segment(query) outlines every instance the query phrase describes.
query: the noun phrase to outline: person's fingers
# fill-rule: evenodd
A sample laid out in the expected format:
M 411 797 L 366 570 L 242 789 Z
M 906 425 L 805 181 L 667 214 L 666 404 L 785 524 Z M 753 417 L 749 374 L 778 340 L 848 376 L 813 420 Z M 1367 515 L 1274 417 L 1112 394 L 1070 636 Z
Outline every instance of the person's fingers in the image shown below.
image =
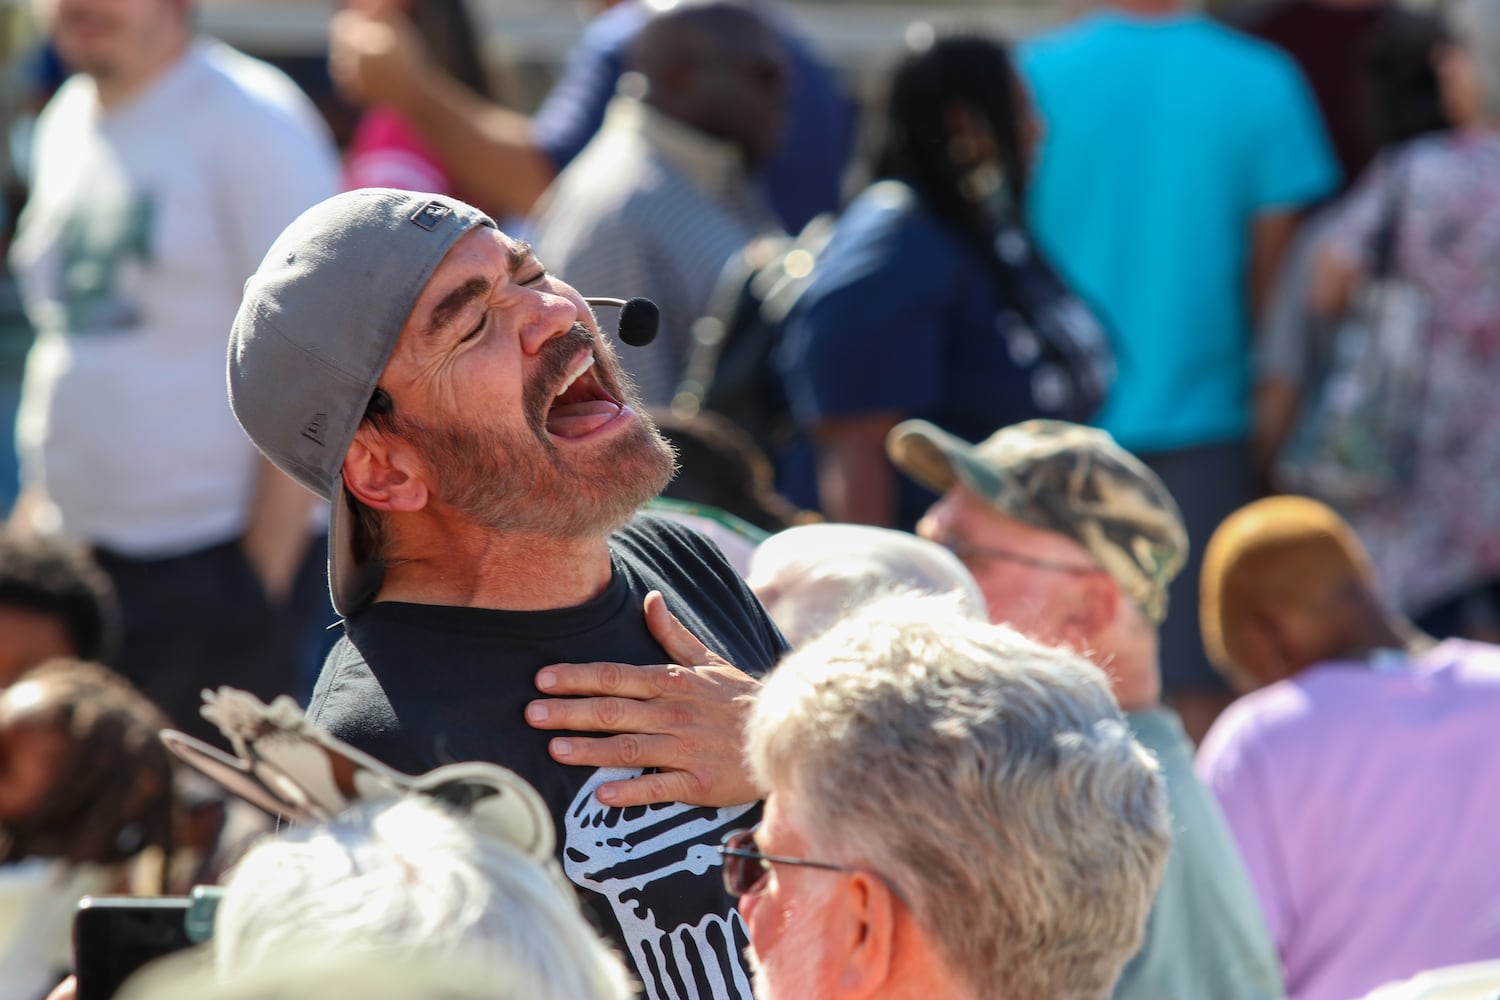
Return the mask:
M 542 729 L 619 733 L 659 733 L 680 731 L 694 724 L 692 709 L 679 703 L 610 697 L 568 699 L 539 699 L 528 704 L 525 715 L 528 723 L 535 728 Z
M 665 665 L 640 666 L 609 662 L 551 664 L 538 671 L 535 682 L 540 691 L 553 696 L 582 696 L 645 699 L 658 697 L 673 684 L 672 667 Z
M 693 804 L 704 804 L 705 783 L 695 773 L 684 771 L 666 771 L 646 774 L 633 778 L 602 784 L 596 791 L 596 797 L 604 804 L 620 808 L 677 802 Z
M 659 591 L 652 591 L 645 597 L 644 606 L 646 622 L 653 636 L 667 653 L 670 661 L 677 664 L 694 665 L 724 662 L 686 628 L 669 609 L 663 596 Z
M 548 748 L 552 757 L 561 763 L 578 766 L 630 768 L 668 768 L 682 761 L 681 742 L 672 736 L 631 733 L 606 737 L 559 737 L 549 741 Z

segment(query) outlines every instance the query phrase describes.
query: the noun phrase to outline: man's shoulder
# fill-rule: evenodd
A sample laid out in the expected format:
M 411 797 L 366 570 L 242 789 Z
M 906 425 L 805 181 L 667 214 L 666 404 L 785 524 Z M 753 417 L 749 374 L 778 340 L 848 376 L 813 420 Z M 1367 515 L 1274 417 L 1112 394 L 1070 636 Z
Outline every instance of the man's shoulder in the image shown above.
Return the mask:
M 289 123 L 306 132 L 326 138 L 326 128 L 311 100 L 291 78 L 274 66 L 215 40 L 205 39 L 196 43 L 189 57 L 196 63 L 192 84 L 199 107 L 216 114 L 228 112 L 235 115 L 229 133 L 262 122 L 272 124 Z
M 382 752 L 400 729 L 396 714 L 382 687 L 357 647 L 346 636 L 340 638 L 329 653 L 306 711 L 309 720 L 335 737 L 379 757 L 385 762 L 398 769 L 409 766 L 408 762 L 388 759 Z

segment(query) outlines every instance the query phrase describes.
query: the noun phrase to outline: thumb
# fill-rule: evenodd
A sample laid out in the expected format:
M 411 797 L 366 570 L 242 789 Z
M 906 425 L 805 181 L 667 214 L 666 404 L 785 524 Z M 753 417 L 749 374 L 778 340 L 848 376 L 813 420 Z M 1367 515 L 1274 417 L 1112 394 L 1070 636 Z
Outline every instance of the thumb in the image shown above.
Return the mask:
M 724 662 L 690 632 L 669 609 L 662 594 L 658 591 L 652 591 L 646 595 L 644 603 L 645 616 L 649 631 L 666 652 L 672 663 L 691 666 Z

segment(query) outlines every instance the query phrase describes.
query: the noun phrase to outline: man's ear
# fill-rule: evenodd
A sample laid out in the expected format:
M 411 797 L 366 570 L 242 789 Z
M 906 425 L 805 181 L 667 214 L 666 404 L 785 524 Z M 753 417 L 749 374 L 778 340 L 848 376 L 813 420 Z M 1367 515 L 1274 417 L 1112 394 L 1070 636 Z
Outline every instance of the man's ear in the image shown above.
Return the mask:
M 362 503 L 372 509 L 403 512 L 419 511 L 426 506 L 429 496 L 421 466 L 412 450 L 401 440 L 381 433 L 367 422 L 359 427 L 347 453 L 342 468 L 344 486 Z
M 853 933 L 848 943 L 849 950 L 839 980 L 842 997 L 860 998 L 881 996 L 888 990 L 891 978 L 899 904 L 888 886 L 870 873 L 856 872 L 850 876 L 842 899 L 851 920 Z

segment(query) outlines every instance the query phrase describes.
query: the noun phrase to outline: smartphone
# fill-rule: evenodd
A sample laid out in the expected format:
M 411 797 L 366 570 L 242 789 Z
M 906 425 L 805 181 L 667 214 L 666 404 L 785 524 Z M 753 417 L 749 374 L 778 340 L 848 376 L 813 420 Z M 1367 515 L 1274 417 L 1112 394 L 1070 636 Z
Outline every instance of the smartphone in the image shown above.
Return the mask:
M 77 1000 L 110 1000 L 131 975 L 153 960 L 189 947 L 193 942 L 188 930 L 188 918 L 193 902 L 188 896 L 160 897 L 93 896 L 82 899 L 75 915 L 73 928 L 74 966 L 77 978 Z

